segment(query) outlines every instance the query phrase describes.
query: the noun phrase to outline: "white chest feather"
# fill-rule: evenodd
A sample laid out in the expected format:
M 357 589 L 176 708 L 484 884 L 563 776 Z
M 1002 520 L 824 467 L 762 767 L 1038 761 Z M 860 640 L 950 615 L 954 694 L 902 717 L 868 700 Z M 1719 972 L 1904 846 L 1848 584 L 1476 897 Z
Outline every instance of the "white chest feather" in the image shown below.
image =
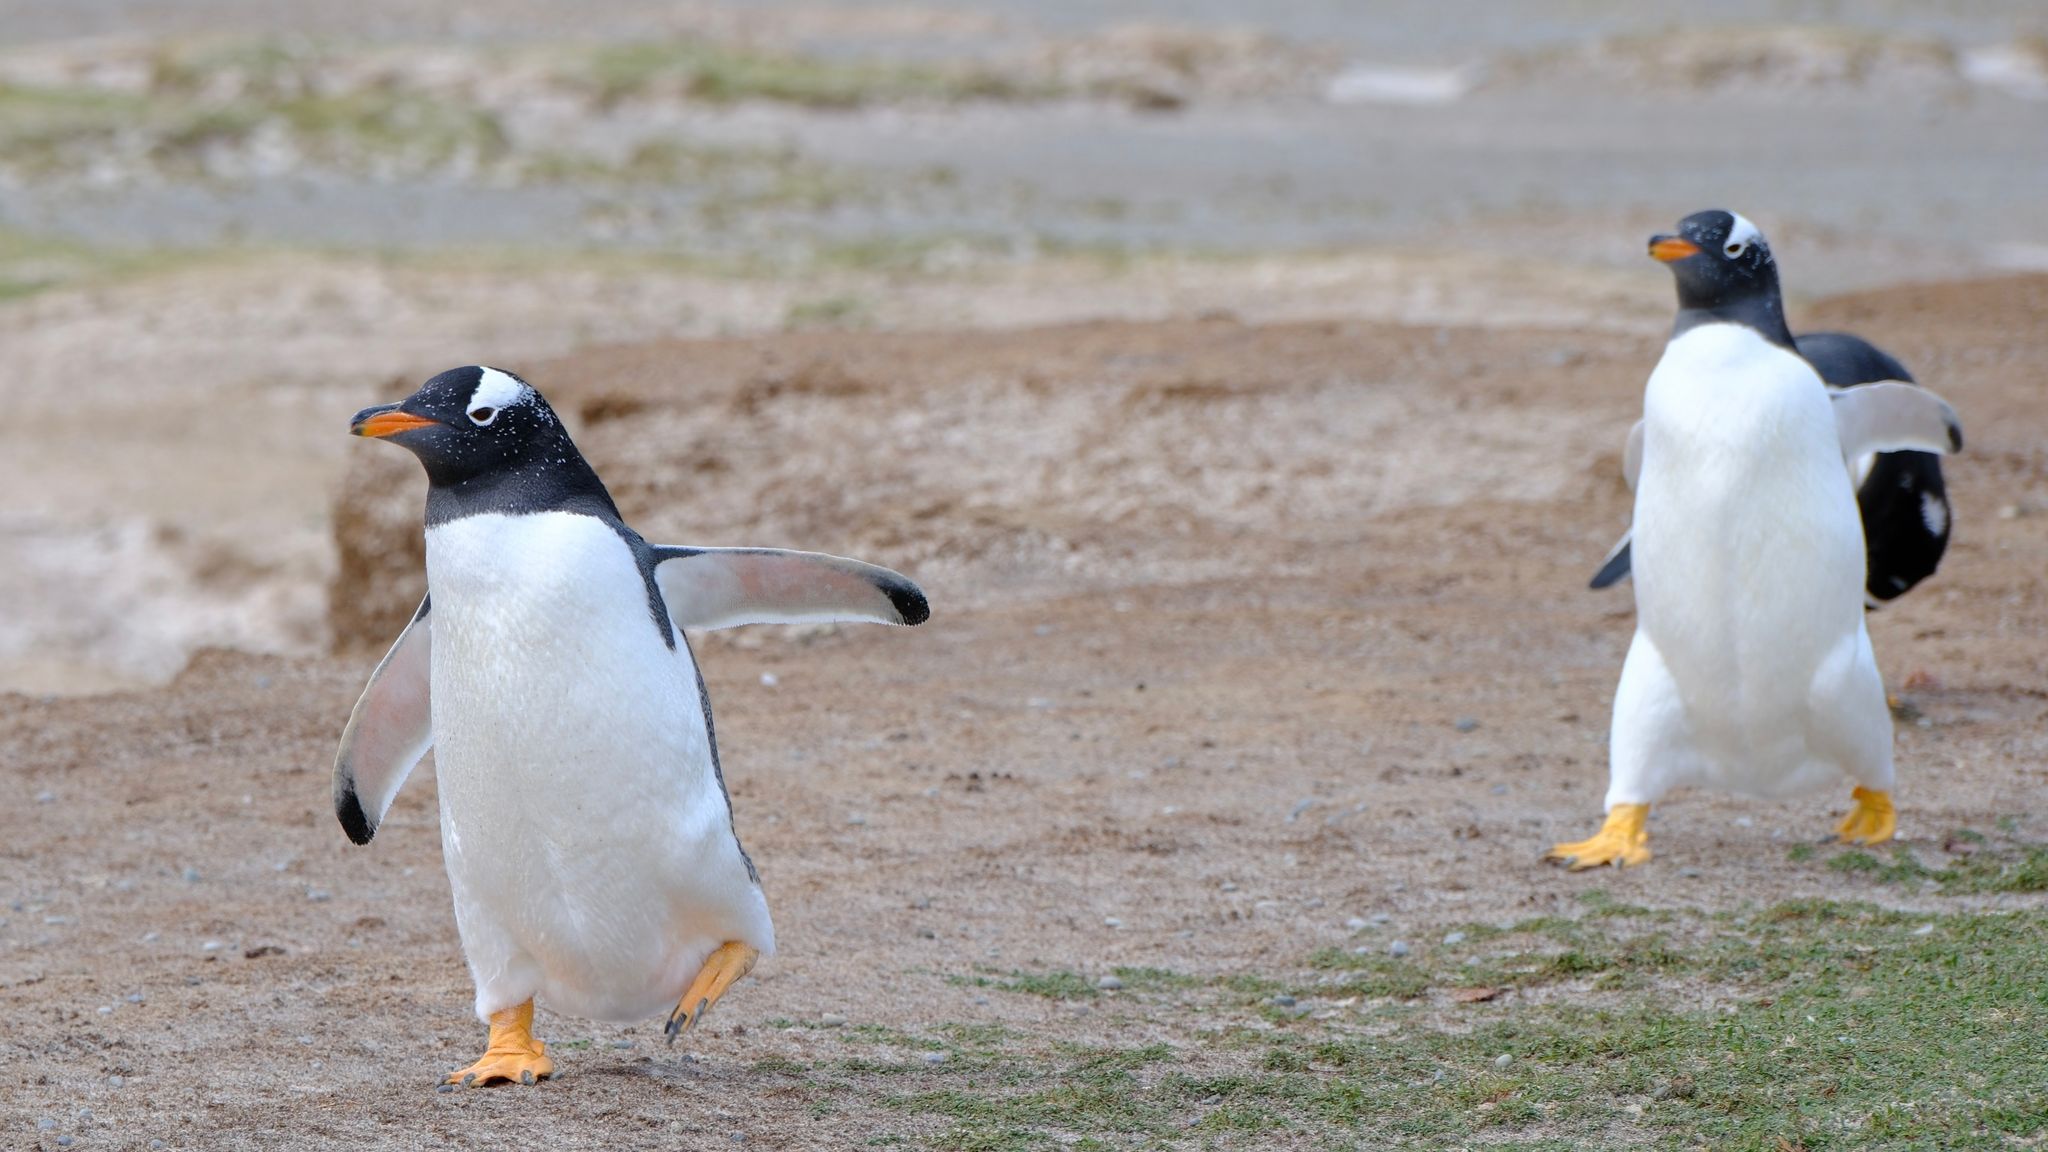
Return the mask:
M 632 1019 L 676 993 L 674 971 L 696 964 L 708 949 L 733 938 L 772 948 L 765 907 L 731 830 L 728 805 L 714 768 L 698 673 L 678 630 L 670 649 L 650 609 L 646 583 L 625 542 L 608 524 L 586 515 L 473 516 L 429 528 L 427 542 L 432 634 L 432 706 L 446 858 L 465 944 L 483 1003 L 494 970 L 511 985 L 534 976 L 558 1007 L 579 1015 Z
M 1745 327 L 1705 324 L 1672 341 L 1648 383 L 1645 401 L 1645 440 L 1632 543 L 1639 628 L 1661 652 L 1708 753 L 1772 772 L 1764 747 L 1801 745 L 1815 669 L 1860 632 L 1865 561 L 1860 521 L 1826 390 L 1809 365 Z

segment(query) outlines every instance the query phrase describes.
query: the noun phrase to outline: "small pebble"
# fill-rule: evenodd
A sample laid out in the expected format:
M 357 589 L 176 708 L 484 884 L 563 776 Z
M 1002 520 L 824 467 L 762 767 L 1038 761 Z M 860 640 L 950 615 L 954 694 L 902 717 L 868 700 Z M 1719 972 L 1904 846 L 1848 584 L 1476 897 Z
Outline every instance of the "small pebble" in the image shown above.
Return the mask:
M 854 814 L 847 818 L 847 824 L 853 826 L 864 826 L 867 822 L 864 815 Z
M 933 1065 L 944 1063 L 948 1058 L 946 1053 L 941 1051 L 934 1051 L 923 1054 L 924 1061 Z
M 1454 931 L 1447 934 L 1443 939 L 1443 943 L 1447 946 L 1457 945 L 1463 942 L 1466 938 L 1466 933 L 1462 931 Z
M 1461 733 L 1469 733 L 1479 728 L 1479 721 L 1471 717 L 1459 717 L 1454 722 L 1454 728 Z
M 182 871 L 182 876 L 185 881 L 189 883 L 198 883 L 202 878 L 200 872 L 195 868 L 187 867 Z
M 125 997 L 126 1002 L 133 1004 L 140 1004 L 144 1002 L 143 994 L 139 993 L 132 993 Z
M 1377 913 L 1368 918 L 1373 925 L 1384 925 L 1390 922 L 1391 917 L 1387 914 L 1383 913 Z
M 117 1074 L 108 1076 L 108 1083 L 110 1087 L 118 1089 L 123 1087 L 125 1083 L 124 1078 L 120 1075 Z
M 54 1130 L 57 1126 L 58 1122 L 53 1118 L 45 1116 L 38 1119 L 37 1124 L 38 1130 L 43 1131 L 49 1131 Z
M 826 1028 L 839 1028 L 845 1026 L 848 1022 L 847 1018 L 841 1015 L 827 1013 L 820 1018 L 820 1025 Z
M 1392 941 L 1388 948 L 1389 955 L 1399 958 L 1409 955 L 1411 950 L 1407 942 L 1400 940 Z
M 300 1035 L 297 1039 L 300 1044 L 308 1047 L 314 1043 L 314 1038 L 310 1035 Z
M 630 1050 L 633 1046 L 633 1042 L 630 1040 L 615 1040 L 611 1045 L 613 1049 L 621 1050 Z
M 1738 818 L 1733 822 L 1739 827 L 1746 828 L 1753 827 L 1754 821 L 1751 817 L 1743 816 Z
M 1511 1054 L 1505 1053 L 1501 1053 L 1494 1059 L 1494 1063 L 1497 1068 L 1504 1069 L 1510 1066 L 1513 1060 Z
M 76 1119 L 88 1121 L 92 1119 L 94 1115 L 90 1107 L 80 1107 L 76 1113 Z
M 156 931 L 151 931 L 144 934 L 141 938 L 142 942 L 147 943 L 153 942 L 160 938 L 160 932 Z
M 55 1142 L 58 1147 L 68 1147 L 72 1146 L 74 1142 L 74 1138 L 68 1135 L 64 1135 L 57 1138 Z
M 332 898 L 330 893 L 324 890 L 313 889 L 307 892 L 307 899 L 312 902 L 327 902 Z
M 1291 1008 L 1296 1006 L 1297 1002 L 1296 998 L 1290 995 L 1284 994 L 1280 994 L 1272 997 L 1270 1002 L 1276 1007 L 1285 1008 Z
M 1236 883 L 1226 881 L 1220 886 L 1220 890 L 1227 893 L 1239 891 L 1239 887 Z
M 1114 975 L 1105 975 L 1098 979 L 1096 986 L 1099 990 L 1110 991 L 1121 990 L 1124 986 L 1122 980 Z
M 763 686 L 770 687 L 776 687 L 779 683 L 779 678 L 774 672 L 763 672 L 760 677 L 760 682 Z
M 158 1138 L 150 1140 L 149 1148 L 153 1150 L 161 1150 L 167 1148 L 167 1144 L 162 1139 Z
M 202 952 L 215 952 L 224 947 L 223 942 L 218 940 L 210 940 L 202 943 Z
M 100 1006 L 97 1010 L 98 1014 L 103 1016 L 112 1014 L 114 1010 L 111 1006 Z
M 1915 929 L 1913 933 L 1916 936 L 1926 936 L 1932 934 L 1935 926 L 1931 923 L 1927 923 Z
M 1114 917 L 1106 917 L 1103 922 L 1106 927 L 1113 928 L 1120 928 L 1123 923 L 1120 918 Z
M 34 800 L 39 804 L 48 804 L 53 803 L 56 799 L 56 795 L 52 792 L 47 790 L 38 793 Z
M 1362 918 L 1356 917 L 1350 917 L 1345 922 L 1345 926 L 1347 930 L 1356 932 L 1367 927 L 1368 922 Z
M 1686 867 L 1678 870 L 1678 874 L 1681 878 L 1692 879 L 1699 878 L 1702 874 L 1700 870 L 1696 868 Z

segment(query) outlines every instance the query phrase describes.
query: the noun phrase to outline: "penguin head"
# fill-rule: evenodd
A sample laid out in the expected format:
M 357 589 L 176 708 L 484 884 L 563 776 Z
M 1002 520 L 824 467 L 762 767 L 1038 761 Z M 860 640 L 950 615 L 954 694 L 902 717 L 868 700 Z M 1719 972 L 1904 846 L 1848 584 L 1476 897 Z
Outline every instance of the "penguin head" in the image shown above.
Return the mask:
M 1648 249 L 1653 258 L 1668 265 L 1675 276 L 1681 309 L 1719 310 L 1751 300 L 1777 301 L 1779 286 L 1774 259 L 1762 232 L 1742 215 L 1721 210 L 1705 210 L 1680 221 L 1676 234 L 1659 234 L 1650 238 Z
M 352 434 L 387 440 L 409 450 L 422 461 L 432 485 L 447 486 L 538 460 L 558 460 L 576 453 L 552 408 L 533 387 L 512 373 L 475 364 L 442 372 L 400 403 L 365 408 L 352 419 Z

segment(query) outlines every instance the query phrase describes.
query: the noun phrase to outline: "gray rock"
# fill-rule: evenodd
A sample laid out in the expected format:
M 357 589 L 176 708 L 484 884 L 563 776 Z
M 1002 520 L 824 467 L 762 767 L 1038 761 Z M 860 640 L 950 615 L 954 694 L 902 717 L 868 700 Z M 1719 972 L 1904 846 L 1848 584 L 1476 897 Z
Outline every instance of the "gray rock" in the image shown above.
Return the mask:
M 848 1022 L 847 1018 L 841 1015 L 828 1013 L 823 1015 L 820 1019 L 821 1026 L 827 1028 L 837 1028 L 844 1027 Z
M 1270 1003 L 1277 1007 L 1284 1008 L 1292 1008 L 1297 1005 L 1297 1001 L 1295 997 L 1285 994 L 1280 994 L 1272 997 Z
M 1454 931 L 1447 934 L 1443 939 L 1443 943 L 1447 946 L 1453 946 L 1462 943 L 1467 937 L 1465 932 L 1461 931 Z
M 1409 956 L 1411 950 L 1409 944 L 1402 940 L 1396 940 L 1391 942 L 1388 948 L 1389 955 L 1397 958 Z
M 1466 716 L 1457 718 L 1454 722 L 1454 728 L 1461 733 L 1469 733 L 1476 730 L 1480 726 L 1480 722 L 1475 718 Z
M 1103 975 L 1096 983 L 1096 987 L 1101 990 L 1108 991 L 1121 990 L 1124 986 L 1123 980 L 1114 975 Z
M 1495 1058 L 1494 1063 L 1497 1068 L 1501 1069 L 1505 1069 L 1511 1065 L 1513 1058 L 1511 1054 L 1505 1053 L 1501 1053 Z
M 935 1065 L 944 1063 L 948 1058 L 947 1052 L 939 1051 L 931 1051 L 923 1054 L 923 1058 L 926 1063 Z

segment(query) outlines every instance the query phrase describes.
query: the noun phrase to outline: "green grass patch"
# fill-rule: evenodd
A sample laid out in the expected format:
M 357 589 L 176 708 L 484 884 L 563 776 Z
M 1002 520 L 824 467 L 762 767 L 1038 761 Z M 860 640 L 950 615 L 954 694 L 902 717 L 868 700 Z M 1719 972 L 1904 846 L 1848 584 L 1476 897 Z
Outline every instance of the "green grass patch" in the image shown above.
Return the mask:
M 585 88 L 601 105 L 654 96 L 676 96 L 711 103 L 766 101 L 823 109 L 849 109 L 876 104 L 918 102 L 1009 101 L 1043 98 L 1057 94 L 1045 85 L 1026 82 L 1012 75 L 975 65 L 946 66 L 822 58 L 798 54 L 762 51 L 702 39 L 613 45 L 600 48 L 564 78 Z
M 1866 850 L 1848 850 L 1828 860 L 1829 869 L 1889 885 L 1930 884 L 1949 894 L 2035 893 L 2048 892 L 2048 845 L 2020 845 L 1978 849 L 1941 868 L 1928 868 L 1908 846 L 1900 845 L 1884 857 Z M 1950 838 L 1979 846 L 1987 842 L 1980 834 L 1966 840 L 1960 832 Z
M 1476 1145 L 1555 1149 L 1626 1146 L 1733 1149 L 2007 1148 L 2048 1141 L 2048 918 L 2037 912 L 1928 914 L 1812 899 L 1722 915 L 1593 902 L 1576 917 L 1538 917 L 1397 960 L 1378 954 L 1316 952 L 1301 973 L 1206 979 L 1168 973 L 1157 983 L 1209 1008 L 1177 1018 L 1155 998 L 1097 997 L 1094 1011 L 1172 1025 L 1174 1040 L 1094 1047 L 1054 1042 L 1048 1049 L 1011 1030 L 958 1032 L 978 1042 L 974 1071 L 942 1067 L 929 1085 L 880 1090 L 881 1105 L 918 1120 L 925 1146 L 1005 1149 L 1292 1146 L 1343 1148 Z M 1416 989 L 1421 996 L 1286 1020 L 1267 1017 L 1246 997 L 1278 987 L 1326 1005 L 1369 988 Z M 1061 1000 L 1094 997 L 1092 984 L 1064 972 L 984 974 L 961 982 Z M 1477 982 L 1475 968 L 1544 997 L 1448 1005 L 1432 993 Z

